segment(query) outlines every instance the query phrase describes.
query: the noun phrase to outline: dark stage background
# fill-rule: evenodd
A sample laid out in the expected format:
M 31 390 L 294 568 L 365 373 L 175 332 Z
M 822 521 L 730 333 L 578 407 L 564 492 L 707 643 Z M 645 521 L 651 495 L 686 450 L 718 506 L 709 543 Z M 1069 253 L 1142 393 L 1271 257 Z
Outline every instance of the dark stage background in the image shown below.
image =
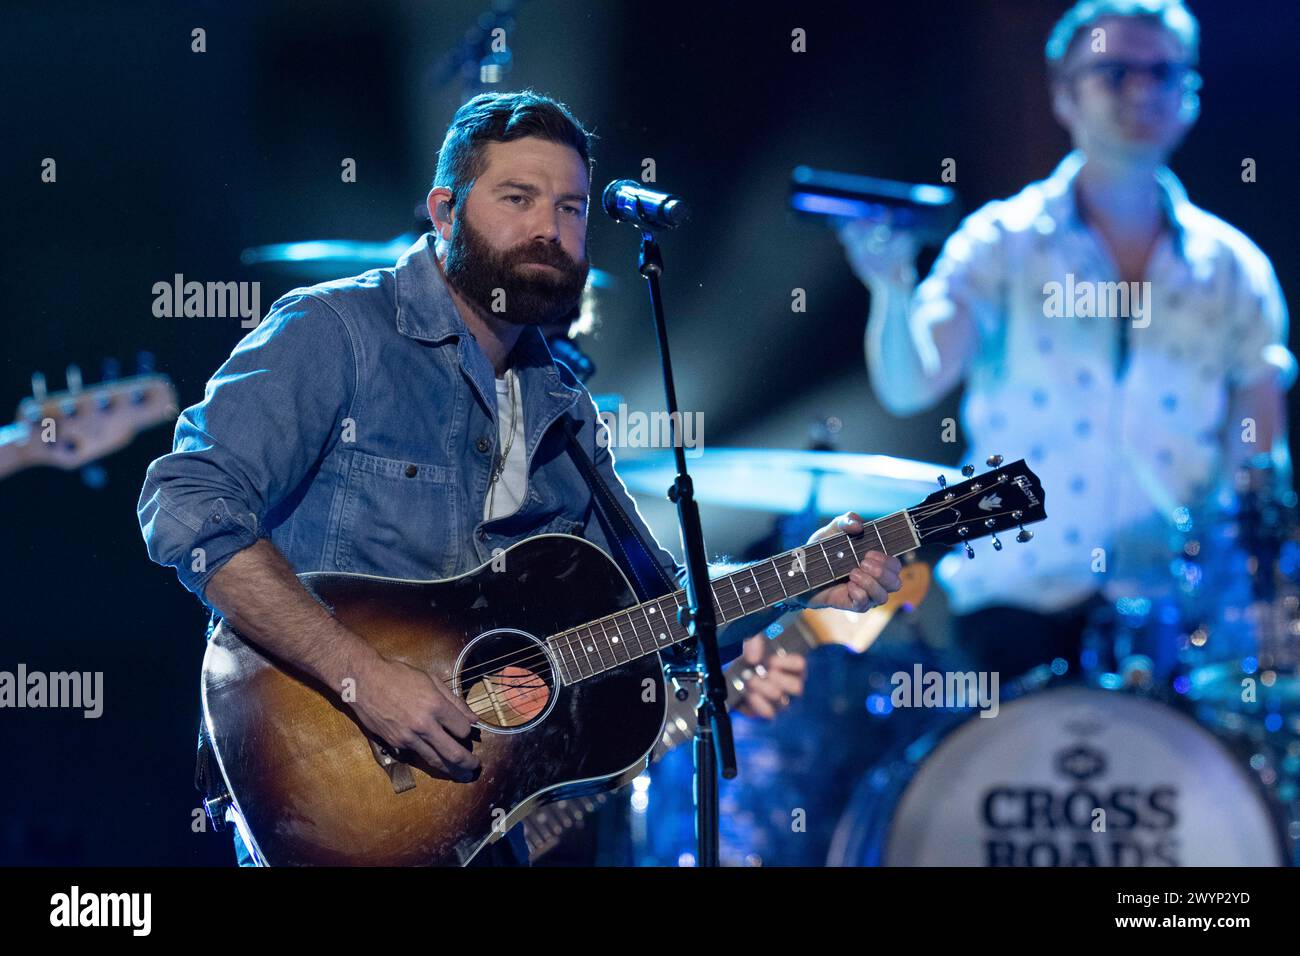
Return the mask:
M 643 157 L 656 160 L 659 184 L 693 201 L 694 222 L 666 240 L 666 290 L 683 408 L 704 413 L 707 444 L 802 448 L 813 416 L 838 416 L 842 448 L 955 463 L 961 448 L 940 442 L 940 419 L 955 413 L 956 399 L 908 421 L 891 418 L 871 398 L 861 346 L 868 299 L 828 230 L 793 218 L 785 204 L 788 171 L 798 163 L 936 183 L 944 157 L 957 159 L 959 191 L 967 211 L 1049 173 L 1068 145 L 1049 113 L 1041 48 L 1050 25 L 1068 4 L 1051 0 L 924 0 L 846 5 L 679 2 L 533 2 L 524 2 L 508 38 L 515 60 L 505 88 L 533 87 L 562 99 L 599 135 L 595 185 L 639 174 Z M 200 281 L 261 280 L 261 310 L 297 281 L 239 265 L 239 250 L 254 244 L 322 237 L 385 240 L 409 228 L 461 89 L 437 82 L 433 67 L 482 12 L 484 0 L 415 3 L 8 3 L 2 19 L 5 330 L 0 357 L 0 401 L 16 404 L 39 369 L 61 388 L 65 364 L 78 362 L 95 381 L 101 358 L 152 351 L 188 406 L 243 333 L 237 319 L 153 318 L 151 286 L 178 273 Z M 69 711 L 0 710 L 0 863 L 226 864 L 232 861 L 228 838 L 190 832 L 197 796 L 190 783 L 205 614 L 171 572 L 148 562 L 134 511 L 146 464 L 170 449 L 170 427 L 158 427 L 106 461 L 108 485 L 92 490 L 77 476 L 41 467 L 7 479 L 1 488 L 0 669 L 103 670 L 105 711 L 96 721 Z M 1295 108 L 1297 28 L 1292 0 L 1193 3 L 1203 27 L 1203 116 L 1173 164 L 1195 201 L 1246 231 L 1272 258 L 1290 302 L 1300 294 Z M 653 334 L 634 267 L 635 234 L 593 214 L 590 233 L 592 261 L 621 279 L 598 300 L 603 324 L 588 346 L 600 368 L 592 390 L 621 393 L 634 410 L 660 407 Z M 763 517 L 709 507 L 704 514 L 712 552 L 736 551 L 765 528 Z M 40 182 L 42 158 L 58 160 L 57 184 Z M 357 159 L 358 182 L 340 182 L 342 158 Z M 792 28 L 807 30 L 807 54 L 790 52 Z M 807 289 L 807 313 L 790 312 L 792 288 Z M 191 28 L 207 30 L 207 53 L 191 53 Z M 1241 182 L 1241 160 L 1257 159 L 1258 183 Z M 645 504 L 657 527 L 671 529 L 668 510 Z

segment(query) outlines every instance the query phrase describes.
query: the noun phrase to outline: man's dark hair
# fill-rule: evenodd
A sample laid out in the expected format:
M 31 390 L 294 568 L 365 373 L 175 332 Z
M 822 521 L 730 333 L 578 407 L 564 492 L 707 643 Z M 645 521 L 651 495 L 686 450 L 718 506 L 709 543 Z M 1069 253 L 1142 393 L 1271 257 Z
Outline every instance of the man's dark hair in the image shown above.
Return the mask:
M 1129 18 L 1146 20 L 1171 32 L 1179 39 L 1188 52 L 1191 66 L 1197 64 L 1199 49 L 1199 24 L 1195 17 L 1181 0 L 1080 0 L 1062 16 L 1050 33 L 1045 52 L 1050 75 L 1054 80 L 1063 78 L 1065 65 L 1074 49 L 1085 39 L 1090 28 L 1103 18 Z
M 508 93 L 482 92 L 459 108 L 453 118 L 440 150 L 433 186 L 451 189 L 453 207 L 460 205 L 485 167 L 484 152 L 486 144 L 508 142 L 531 136 L 574 148 L 591 172 L 590 148 L 593 137 L 561 102 L 529 90 Z

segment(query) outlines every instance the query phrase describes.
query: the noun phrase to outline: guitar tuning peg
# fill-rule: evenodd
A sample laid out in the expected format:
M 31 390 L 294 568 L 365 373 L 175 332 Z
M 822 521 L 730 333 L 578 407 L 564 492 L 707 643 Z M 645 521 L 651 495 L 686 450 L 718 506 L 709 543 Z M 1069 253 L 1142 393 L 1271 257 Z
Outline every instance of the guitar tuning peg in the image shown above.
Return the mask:
M 991 468 L 996 468 L 1004 461 L 1003 456 L 996 454 L 989 456 L 986 460 L 986 465 Z
M 973 549 L 968 539 L 969 529 L 963 525 L 957 531 L 958 535 L 963 541 L 968 559 L 973 559 L 975 556 Z
M 82 374 L 79 366 L 75 364 L 71 364 L 66 367 L 65 378 L 68 393 L 76 394 L 81 391 L 83 383 Z
M 109 357 L 104 359 L 101 364 L 101 381 L 112 381 L 118 379 L 121 374 L 121 368 L 120 363 L 117 359 Z
M 152 374 L 155 370 L 155 358 L 152 352 L 146 351 L 139 351 L 136 356 L 137 374 L 144 375 Z
M 1011 514 L 1012 519 L 1018 523 L 1019 531 L 1016 537 L 1018 543 L 1026 543 L 1033 539 L 1034 535 L 1032 531 L 1025 529 L 1021 523 L 1023 516 L 1023 512 L 1019 510 L 1015 510 Z
M 961 471 L 964 476 L 969 477 L 973 476 L 975 469 L 974 465 L 968 464 L 961 468 Z
M 37 403 L 43 403 L 47 396 L 47 386 L 46 379 L 43 373 L 39 372 L 34 372 L 31 377 L 32 391 L 32 396 Z
M 975 554 L 971 545 L 968 541 L 965 545 L 966 554 L 969 559 L 974 559 Z
M 944 475 L 940 474 L 937 479 L 939 485 L 941 489 L 946 488 L 947 486 L 947 480 Z
M 991 542 L 995 551 L 1001 551 L 1003 547 L 995 532 L 991 536 Z M 991 530 L 994 528 L 995 523 L 994 519 L 990 518 L 985 521 L 985 526 Z

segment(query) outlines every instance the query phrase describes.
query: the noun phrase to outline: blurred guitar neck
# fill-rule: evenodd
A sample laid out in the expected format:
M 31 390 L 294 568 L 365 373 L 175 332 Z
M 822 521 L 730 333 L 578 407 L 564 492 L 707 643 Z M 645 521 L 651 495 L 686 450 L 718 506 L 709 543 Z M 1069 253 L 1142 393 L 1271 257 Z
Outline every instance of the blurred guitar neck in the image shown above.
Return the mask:
M 0 427 L 0 480 L 31 465 L 31 458 L 29 454 L 30 426 L 23 423 L 17 423 Z

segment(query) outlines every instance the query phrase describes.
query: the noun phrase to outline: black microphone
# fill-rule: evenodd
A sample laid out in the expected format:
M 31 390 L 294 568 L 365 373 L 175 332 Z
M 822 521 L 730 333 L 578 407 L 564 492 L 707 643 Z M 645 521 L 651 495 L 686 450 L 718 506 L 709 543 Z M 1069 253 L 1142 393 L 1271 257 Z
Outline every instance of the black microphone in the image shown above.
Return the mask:
M 790 202 L 795 211 L 804 215 L 868 220 L 887 224 L 898 230 L 912 232 L 924 241 L 941 242 L 957 227 L 958 205 L 956 193 L 949 187 L 898 182 L 801 166 L 794 169 L 791 177 Z
M 606 213 L 615 221 L 628 222 L 644 228 L 661 229 L 676 228 L 689 218 L 689 208 L 681 198 L 667 193 L 650 190 L 633 180 L 612 181 L 605 189 L 602 198 L 602 205 Z

